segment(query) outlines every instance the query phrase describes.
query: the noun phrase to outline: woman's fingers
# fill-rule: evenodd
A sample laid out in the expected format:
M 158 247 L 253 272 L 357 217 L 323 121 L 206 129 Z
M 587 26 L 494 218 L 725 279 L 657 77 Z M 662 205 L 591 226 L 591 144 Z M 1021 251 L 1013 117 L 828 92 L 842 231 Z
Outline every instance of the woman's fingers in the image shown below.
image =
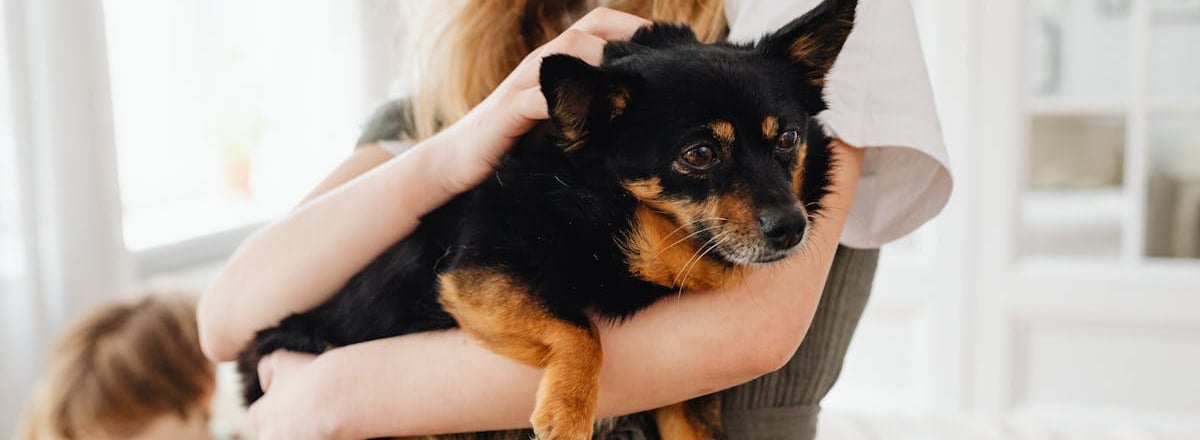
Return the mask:
M 609 41 L 627 39 L 640 27 L 650 24 L 649 21 L 631 14 L 605 8 L 597 8 L 586 15 L 561 34 L 549 42 L 531 52 L 520 64 L 506 83 L 511 83 L 511 87 L 522 89 L 537 84 L 541 59 L 552 54 L 564 54 L 579 58 L 590 64 L 598 66 L 602 62 L 604 45 Z
M 531 52 L 499 87 L 509 87 L 520 90 L 539 84 L 539 74 L 541 62 L 544 57 L 554 54 L 564 54 L 579 58 L 593 65 L 599 65 L 602 60 L 604 47 L 606 40 L 580 30 L 568 29 L 554 39 Z
M 564 54 L 574 56 L 594 65 L 599 65 L 602 60 L 604 46 L 607 40 L 584 31 L 572 28 L 567 30 L 551 41 L 534 52 L 539 60 L 553 54 Z
M 635 33 L 638 28 L 650 24 L 650 21 L 632 14 L 601 7 L 593 10 L 573 24 L 570 28 L 586 32 L 606 40 L 622 40 L 627 39 Z
M 264 392 L 269 390 L 271 382 L 277 377 L 285 376 L 310 363 L 317 357 L 314 355 L 283 350 L 278 350 L 260 359 L 257 368 L 260 384 Z
M 541 90 L 540 87 L 528 87 L 518 93 L 516 97 L 516 102 L 515 109 L 520 116 L 531 120 L 540 120 L 549 118 L 547 103 Z
M 269 389 L 271 381 L 273 377 L 274 369 L 272 364 L 274 353 L 260 358 L 257 366 L 257 370 L 260 387 L 264 392 Z

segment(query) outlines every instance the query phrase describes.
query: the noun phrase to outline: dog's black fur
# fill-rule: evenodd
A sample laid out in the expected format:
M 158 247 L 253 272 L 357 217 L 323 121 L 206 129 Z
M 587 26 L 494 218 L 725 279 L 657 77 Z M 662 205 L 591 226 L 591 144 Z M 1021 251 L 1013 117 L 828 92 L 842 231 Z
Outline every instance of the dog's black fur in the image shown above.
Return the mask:
M 544 58 L 540 80 L 552 117 L 520 140 L 488 180 L 423 217 L 419 227 L 368 265 L 328 301 L 310 312 L 290 316 L 275 327 L 258 333 L 255 343 L 240 358 L 247 403 L 262 397 L 255 368 L 260 357 L 278 349 L 317 353 L 336 347 L 398 335 L 463 326 L 503 354 L 541 366 L 554 362 L 510 351 L 479 326 L 463 321 L 486 307 L 509 307 L 512 298 L 539 311 L 513 322 L 524 325 L 565 325 L 559 333 L 580 342 L 595 338 L 591 317 L 618 321 L 681 289 L 721 287 L 736 279 L 739 268 L 781 260 L 796 249 L 810 221 L 816 218 L 830 182 L 831 140 L 813 117 L 825 108 L 822 92 L 826 76 L 853 25 L 856 0 L 827 0 L 816 9 L 754 45 L 700 44 L 688 27 L 660 23 L 640 30 L 627 42 L 608 43 L 600 69 L 563 54 Z M 534 426 L 542 439 L 577 439 L 591 430 L 571 427 L 561 419 L 594 415 L 535 414 Z M 719 438 L 719 420 L 705 420 L 691 412 L 688 418 L 700 437 Z M 675 251 L 686 249 L 687 263 L 661 266 L 656 259 Z M 538 340 L 540 357 L 558 354 L 552 340 Z M 481 295 L 474 292 L 500 283 L 508 290 Z M 558 411 L 591 411 L 595 406 L 583 405 Z

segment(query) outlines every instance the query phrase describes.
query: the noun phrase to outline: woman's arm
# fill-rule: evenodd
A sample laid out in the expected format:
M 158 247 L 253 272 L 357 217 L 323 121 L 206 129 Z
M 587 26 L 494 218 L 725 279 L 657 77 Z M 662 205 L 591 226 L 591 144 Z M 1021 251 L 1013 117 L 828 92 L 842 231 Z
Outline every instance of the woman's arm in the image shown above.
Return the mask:
M 805 251 L 781 263 L 753 272 L 742 285 L 722 291 L 689 293 L 660 301 L 619 326 L 602 326 L 600 332 L 604 349 L 599 410 L 601 416 L 619 415 L 655 408 L 743 383 L 784 365 L 802 341 L 817 305 L 855 189 L 863 151 L 837 143 L 838 162 L 825 216 L 816 222 Z M 324 431 L 320 438 L 365 438 L 528 427 L 541 372 L 496 355 L 474 342 L 462 331 L 456 330 L 402 336 L 339 348 L 287 370 L 277 367 L 268 394 L 252 408 L 253 423 L 263 430 Z
M 216 360 L 231 360 L 256 332 L 291 314 L 311 309 L 324 301 L 353 275 L 389 246 L 409 233 L 417 226 L 419 217 L 451 197 L 433 173 L 439 139 L 435 138 L 411 152 L 408 159 L 389 161 L 353 179 L 351 183 L 333 189 L 303 204 L 287 217 L 255 233 L 240 246 L 208 288 L 198 306 L 201 343 L 207 355 Z M 365 149 L 357 153 L 344 167 L 360 167 L 373 160 L 370 149 Z
M 422 216 L 483 180 L 510 146 L 539 120 L 547 118 L 546 104 L 537 81 L 541 58 L 552 53 L 569 54 L 598 65 L 607 39 L 625 39 L 649 21 L 628 14 L 601 8 L 578 20 L 569 30 L 529 55 L 489 96 L 462 119 L 436 135 L 421 142 L 401 156 L 377 166 L 380 158 L 370 150 L 361 150 L 313 193 L 318 194 L 287 216 L 255 233 L 238 248 L 204 293 L 198 306 L 201 346 L 213 360 L 232 360 L 259 330 L 273 326 L 288 315 L 312 309 L 329 298 L 354 275 L 388 247 L 413 231 Z

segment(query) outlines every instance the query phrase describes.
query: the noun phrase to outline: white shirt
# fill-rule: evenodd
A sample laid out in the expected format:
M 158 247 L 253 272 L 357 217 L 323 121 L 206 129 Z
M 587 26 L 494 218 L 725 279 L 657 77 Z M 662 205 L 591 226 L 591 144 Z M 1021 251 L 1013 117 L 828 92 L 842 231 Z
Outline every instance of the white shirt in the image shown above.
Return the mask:
M 830 109 L 819 116 L 833 135 L 852 145 L 865 148 L 865 160 L 854 200 L 840 242 L 845 245 L 858 248 L 876 248 L 907 235 L 937 215 L 947 202 L 953 186 L 947 154 L 909 0 L 860 0 L 855 27 L 827 80 L 826 99 Z M 725 0 L 725 13 L 730 26 L 729 41 L 749 42 L 776 30 L 815 7 L 821 0 Z M 395 153 L 407 148 L 408 142 L 380 142 L 381 146 Z
M 843 245 L 860 248 L 874 248 L 907 235 L 934 217 L 948 200 L 953 184 L 948 165 L 948 157 L 934 103 L 933 94 L 915 26 L 915 19 L 909 0 L 860 0 L 855 27 L 828 78 L 826 97 L 830 109 L 819 116 L 833 135 L 852 145 L 866 148 L 864 165 L 851 211 L 841 238 Z M 752 41 L 783 26 L 816 6 L 820 0 L 726 0 L 725 11 L 730 27 L 729 41 L 737 42 Z

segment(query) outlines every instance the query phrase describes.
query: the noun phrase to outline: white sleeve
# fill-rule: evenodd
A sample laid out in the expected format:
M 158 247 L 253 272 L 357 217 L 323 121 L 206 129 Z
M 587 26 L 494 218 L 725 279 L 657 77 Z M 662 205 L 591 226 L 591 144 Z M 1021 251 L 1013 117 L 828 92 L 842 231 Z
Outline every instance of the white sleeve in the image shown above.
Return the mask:
M 874 248 L 907 235 L 937 215 L 948 200 L 953 186 L 947 154 L 909 0 L 860 0 L 856 25 L 829 77 L 826 94 L 829 110 L 819 115 L 833 135 L 852 145 L 866 148 L 862 174 L 841 241 L 844 245 L 860 248 Z M 725 13 L 730 24 L 729 40 L 737 42 L 753 41 L 799 17 L 818 4 L 820 0 L 727 0 Z

